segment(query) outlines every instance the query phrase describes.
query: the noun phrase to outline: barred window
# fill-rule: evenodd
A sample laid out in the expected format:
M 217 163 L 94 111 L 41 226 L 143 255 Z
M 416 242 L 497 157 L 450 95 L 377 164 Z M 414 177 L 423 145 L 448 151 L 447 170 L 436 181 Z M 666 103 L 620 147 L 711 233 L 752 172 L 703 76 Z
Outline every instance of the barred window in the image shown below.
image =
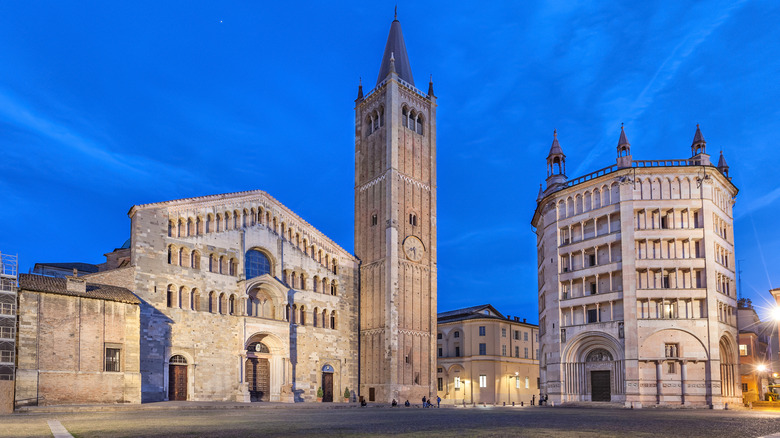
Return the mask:
M 120 349 L 116 348 L 106 348 L 105 361 L 105 372 L 120 372 Z

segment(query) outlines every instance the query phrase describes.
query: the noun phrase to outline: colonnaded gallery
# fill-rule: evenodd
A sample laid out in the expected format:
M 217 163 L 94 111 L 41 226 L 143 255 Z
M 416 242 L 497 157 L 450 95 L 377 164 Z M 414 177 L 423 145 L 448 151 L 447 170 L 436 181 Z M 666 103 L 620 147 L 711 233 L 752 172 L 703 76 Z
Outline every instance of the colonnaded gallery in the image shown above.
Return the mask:
M 86 400 L 131 402 L 165 400 L 313 401 L 323 389 L 323 401 L 342 401 L 347 390 L 353 400 L 358 394 L 370 401 L 417 400 L 435 393 L 436 273 L 436 100 L 431 82 L 426 93 L 415 87 L 399 21 L 392 21 L 375 88 L 364 95 L 361 84 L 355 104 L 355 256 L 348 252 L 270 195 L 259 190 L 136 205 L 130 209 L 131 233 L 128 243 L 108 254 L 98 273 L 54 281 L 30 275 L 22 277 L 20 295 L 26 315 L 19 314 L 25 328 L 19 354 L 32 359 L 49 321 L 53 294 L 68 295 L 56 305 L 87 321 L 101 321 L 120 308 L 122 329 L 111 335 L 102 324 L 77 333 L 79 341 L 68 340 L 69 349 L 90 354 L 68 362 L 25 360 L 18 373 L 17 403 L 44 403 L 57 399 L 41 394 L 71 376 L 85 392 L 59 402 Z M 96 379 L 113 371 L 118 376 L 100 399 L 89 399 L 86 388 L 101 387 L 83 374 L 88 369 Z M 134 324 L 140 328 L 140 340 L 130 335 Z M 82 301 L 91 303 L 87 314 L 82 309 Z M 105 339 L 105 345 L 94 346 L 95 339 Z
M 546 188 L 540 190 L 532 223 L 537 233 L 540 352 L 540 374 L 542 390 L 553 402 L 582 401 L 614 401 L 633 407 L 645 405 L 695 405 L 719 408 L 741 404 L 738 367 L 733 211 L 737 188 L 732 184 L 722 151 L 717 165 L 711 164 L 703 135 L 697 125 L 691 148 L 691 157 L 686 159 L 642 161 L 632 159 L 630 145 L 622 128 L 617 147 L 617 163 L 570 181 L 565 174 L 566 159 L 556 134 L 547 158 L 548 172 Z

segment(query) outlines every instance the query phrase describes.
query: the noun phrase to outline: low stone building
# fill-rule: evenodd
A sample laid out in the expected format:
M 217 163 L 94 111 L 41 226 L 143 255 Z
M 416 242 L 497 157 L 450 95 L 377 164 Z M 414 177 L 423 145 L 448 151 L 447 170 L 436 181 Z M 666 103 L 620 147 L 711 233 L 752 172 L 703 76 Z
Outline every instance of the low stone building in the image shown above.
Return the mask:
M 88 282 L 80 277 L 55 278 L 22 273 L 19 277 L 19 293 L 18 354 L 15 399 L 15 406 L 92 403 L 141 403 L 141 383 L 139 345 L 139 332 L 140 302 L 134 294 L 125 288 Z
M 765 395 L 768 390 L 769 380 L 772 370 L 772 352 L 769 346 L 774 324 L 762 322 L 759 318 L 749 299 L 739 299 L 738 305 L 739 351 L 739 368 L 743 399 L 746 404 L 764 399 Z
M 456 404 L 468 403 L 509 404 L 523 402 L 527 404 L 534 398 L 538 399 L 539 389 L 538 326 L 526 323 L 525 319 L 505 317 L 492 306 L 488 304 L 438 313 L 437 353 L 438 357 L 437 376 L 437 389 L 443 403 Z

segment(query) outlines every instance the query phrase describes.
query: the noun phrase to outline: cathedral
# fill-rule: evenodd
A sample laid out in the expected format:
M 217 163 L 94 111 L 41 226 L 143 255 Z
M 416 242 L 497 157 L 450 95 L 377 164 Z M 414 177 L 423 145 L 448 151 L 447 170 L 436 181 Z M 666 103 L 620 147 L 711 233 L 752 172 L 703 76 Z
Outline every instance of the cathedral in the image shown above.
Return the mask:
M 51 295 L 63 295 L 58 306 L 74 311 L 73 318 L 106 321 L 106 313 L 119 314 L 125 330 L 109 339 L 111 327 L 93 327 L 106 347 L 79 331 L 75 351 L 91 351 L 90 356 L 76 361 L 73 369 L 41 369 L 40 361 L 18 369 L 17 395 L 25 400 L 47 401 L 43 390 L 87 368 L 96 371 L 94 379 L 112 371 L 122 379 L 88 380 L 94 378 L 80 374 L 78 387 L 104 387 L 105 401 L 224 400 L 225 401 L 367 401 L 418 400 L 436 394 L 436 100 L 431 82 L 426 93 L 416 89 L 399 21 L 392 22 L 375 87 L 364 94 L 361 84 L 355 101 L 355 211 L 354 211 L 355 255 L 344 249 L 263 190 L 204 196 L 132 206 L 130 216 L 130 241 L 108 254 L 98 273 L 41 281 L 44 276 L 25 275 L 19 292 L 25 309 L 50 309 Z M 37 347 L 38 333 L 24 333 L 20 357 Z M 71 399 L 50 397 L 61 402 L 95 401 L 77 393 Z M 103 300 L 85 314 L 80 300 Z M 44 312 L 29 327 L 46 330 Z M 111 381 L 118 393 L 110 395 L 105 382 Z
M 570 180 L 566 175 L 566 157 L 555 133 L 547 159 L 546 189 L 540 189 L 532 222 L 537 235 L 541 391 L 548 394 L 550 402 L 600 401 L 621 403 L 630 408 L 651 405 L 722 407 L 741 404 L 738 368 L 733 207 L 738 190 L 732 182 L 722 152 L 717 165 L 711 163 L 703 136 L 698 125 L 691 146 L 691 158 L 668 160 L 633 160 L 626 134 L 621 127 L 615 164 Z

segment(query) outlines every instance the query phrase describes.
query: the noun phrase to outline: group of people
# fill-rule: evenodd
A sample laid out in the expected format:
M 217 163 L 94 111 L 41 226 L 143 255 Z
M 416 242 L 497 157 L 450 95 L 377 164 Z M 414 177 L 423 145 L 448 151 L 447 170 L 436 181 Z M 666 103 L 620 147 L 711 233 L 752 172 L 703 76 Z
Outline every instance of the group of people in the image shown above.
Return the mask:
M 430 407 L 434 407 L 433 403 L 432 402 L 432 398 L 428 398 L 424 395 L 422 398 L 422 407 L 426 408 Z M 435 407 L 440 407 L 441 398 L 438 395 L 436 399 L 437 403 Z M 391 404 L 393 408 L 394 407 L 398 406 L 398 402 L 394 399 L 393 399 Z M 411 405 L 408 399 L 404 403 L 405 408 L 406 407 L 410 407 Z
M 540 393 L 539 401 L 538 404 L 539 406 L 546 405 L 547 405 L 548 395 L 544 394 L 544 395 Z M 535 395 L 532 396 L 531 405 L 533 406 L 535 403 L 536 399 Z

